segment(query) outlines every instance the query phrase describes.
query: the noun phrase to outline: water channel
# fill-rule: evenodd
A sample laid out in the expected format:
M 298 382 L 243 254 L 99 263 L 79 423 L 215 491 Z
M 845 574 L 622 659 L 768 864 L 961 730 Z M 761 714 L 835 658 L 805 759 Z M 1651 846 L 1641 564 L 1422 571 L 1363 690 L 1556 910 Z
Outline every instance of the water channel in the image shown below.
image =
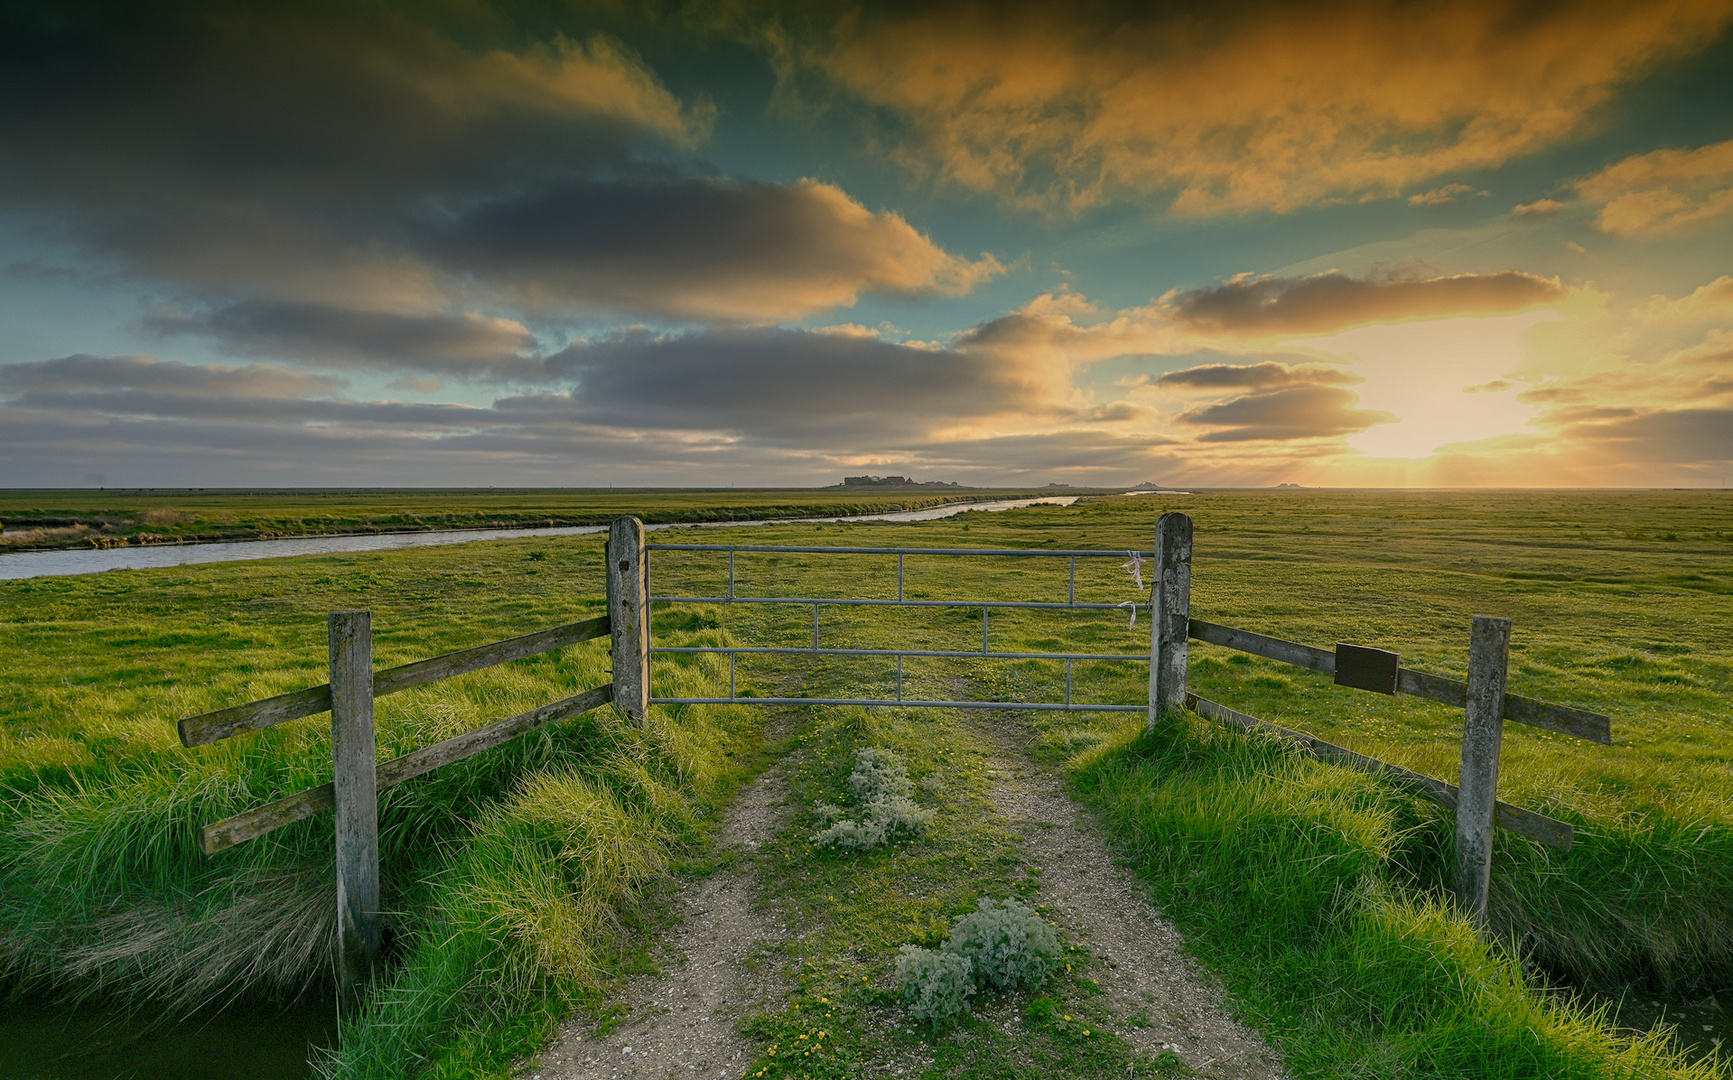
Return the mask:
M 459 530 L 376 534 L 311 536 L 255 541 L 148 545 L 112 548 L 35 551 L 0 554 L 0 580 L 86 574 L 112 570 L 157 568 L 228 561 L 443 545 L 525 537 L 582 535 L 605 532 L 607 525 L 540 528 Z M 926 509 L 851 516 L 656 524 L 647 526 L 647 532 L 678 527 L 725 528 L 800 523 L 907 522 L 934 520 L 969 511 L 997 512 L 1035 505 L 1071 505 L 1078 496 L 1056 496 L 1040 498 L 951 503 Z

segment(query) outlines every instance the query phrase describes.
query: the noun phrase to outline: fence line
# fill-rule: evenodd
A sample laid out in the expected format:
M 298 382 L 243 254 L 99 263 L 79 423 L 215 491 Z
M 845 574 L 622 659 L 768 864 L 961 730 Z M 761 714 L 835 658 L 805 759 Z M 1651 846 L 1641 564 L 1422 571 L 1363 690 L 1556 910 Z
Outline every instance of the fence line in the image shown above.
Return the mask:
M 1457 813 L 1458 851 L 1456 895 L 1473 920 L 1484 923 L 1488 887 L 1492 828 L 1504 828 L 1556 849 L 1569 850 L 1575 838 L 1571 824 L 1496 800 L 1496 789 L 1502 721 L 1509 720 L 1603 744 L 1612 740 L 1607 716 L 1506 692 L 1510 621 L 1476 615 L 1471 626 L 1469 678 L 1465 681 L 1402 667 L 1395 652 L 1342 642 L 1329 650 L 1190 617 L 1190 593 L 1193 529 L 1188 515 L 1170 512 L 1157 519 L 1153 552 L 1125 552 L 1133 560 L 1154 559 L 1149 604 L 1077 603 L 1076 559 L 1120 557 L 1121 552 L 1094 550 L 894 548 L 685 544 L 650 544 L 644 550 L 728 553 L 728 584 L 725 596 L 650 596 L 652 602 L 813 606 L 812 646 L 650 646 L 649 655 L 711 653 L 729 656 L 729 696 L 649 698 L 653 703 L 844 705 L 1116 712 L 1145 711 L 1152 722 L 1162 710 L 1186 708 L 1213 720 L 1249 730 L 1266 730 L 1294 741 L 1320 759 L 1392 780 Z M 1187 689 L 1188 640 L 1199 640 L 1330 675 L 1338 685 L 1392 695 L 1403 692 L 1465 710 L 1461 787 L 1347 749 L 1201 698 Z M 909 600 L 905 594 L 905 558 L 909 555 L 1068 558 L 1070 567 L 1066 601 Z M 989 614 L 993 609 L 1102 610 L 1127 608 L 1151 612 L 1150 654 L 1084 654 L 990 651 Z M 1066 661 L 1065 703 L 914 700 L 902 696 L 902 660 L 906 657 Z M 740 596 L 734 556 L 739 553 L 897 556 L 897 599 Z M 819 606 L 926 607 L 979 608 L 983 614 L 981 650 L 858 649 L 820 646 Z M 745 654 L 894 657 L 898 661 L 896 698 L 740 697 L 735 690 L 737 656 Z M 1145 704 L 1074 704 L 1071 693 L 1072 664 L 1078 660 L 1149 662 L 1149 695 Z
M 619 702 L 632 722 L 643 723 L 648 685 L 648 626 L 644 614 L 643 526 L 635 518 L 617 521 L 607 543 L 609 614 L 374 672 L 371 617 L 367 611 L 331 612 L 328 617 L 329 683 L 186 718 L 177 724 L 183 746 L 202 745 L 327 711 L 332 713 L 333 780 L 203 826 L 201 848 L 210 856 L 327 810 L 335 810 L 336 894 L 340 931 L 336 957 L 340 1013 L 357 1003 L 371 980 L 381 947 L 377 802 L 379 790 L 473 756 L 528 733 L 611 702 Z M 612 637 L 614 681 L 378 763 L 374 723 L 374 698 L 536 655 L 599 637 Z
M 1475 616 L 1466 682 L 1401 667 L 1396 653 L 1339 642 L 1334 652 L 1190 617 L 1191 520 L 1172 512 L 1157 521 L 1154 552 L 1125 552 L 1135 569 L 1146 556 L 1156 560 L 1149 603 L 1078 603 L 1075 568 L 1079 558 L 1118 558 L 1122 552 L 1093 550 L 784 547 L 709 545 L 646 545 L 643 524 L 631 516 L 614 521 L 605 549 L 609 614 L 374 672 L 369 612 L 331 612 L 328 621 L 329 683 L 183 719 L 178 725 L 183 745 L 198 746 L 326 711 L 332 712 L 333 780 L 204 826 L 200 845 L 211 855 L 327 810 L 336 810 L 337 897 L 341 930 L 338 958 L 340 1010 L 356 1002 L 370 980 L 380 947 L 377 791 L 490 749 L 532 731 L 612 702 L 633 722 L 642 724 L 650 704 L 846 705 L 1124 712 L 1145 712 L 1152 722 L 1163 708 L 1187 708 L 1209 719 L 1294 740 L 1321 759 L 1396 781 L 1458 814 L 1457 898 L 1477 922 L 1484 922 L 1494 825 L 1568 851 L 1574 834 L 1569 824 L 1496 800 L 1499 743 L 1505 719 L 1606 744 L 1611 738 L 1606 716 L 1506 693 L 1510 621 Z M 1337 684 L 1389 694 L 1408 693 L 1466 710 L 1461 788 L 1205 700 L 1187 689 L 1187 643 L 1192 638 L 1333 675 Z M 612 682 L 376 764 L 374 698 L 605 636 L 611 638 Z M 1067 558 L 1069 569 L 1066 602 L 906 600 L 904 574 L 907 555 Z M 898 556 L 897 599 L 746 597 L 738 596 L 734 557 L 737 552 Z M 910 700 L 902 696 L 902 659 L 906 657 L 1065 660 L 1065 703 Z M 651 641 L 651 606 L 656 602 L 814 605 L 813 646 L 657 647 Z M 982 610 L 981 651 L 858 649 L 820 646 L 818 609 L 827 606 L 965 607 Z M 1000 608 L 1150 611 L 1151 649 L 1145 654 L 990 651 L 990 611 Z M 738 697 L 734 688 L 737 655 L 765 653 L 896 657 L 897 698 Z M 652 596 L 648 586 L 650 550 L 728 552 L 729 578 L 725 597 Z M 730 656 L 728 697 L 652 698 L 651 658 L 662 653 L 716 653 Z M 1149 696 L 1143 704 L 1072 703 L 1072 665 L 1076 662 L 1150 662 Z

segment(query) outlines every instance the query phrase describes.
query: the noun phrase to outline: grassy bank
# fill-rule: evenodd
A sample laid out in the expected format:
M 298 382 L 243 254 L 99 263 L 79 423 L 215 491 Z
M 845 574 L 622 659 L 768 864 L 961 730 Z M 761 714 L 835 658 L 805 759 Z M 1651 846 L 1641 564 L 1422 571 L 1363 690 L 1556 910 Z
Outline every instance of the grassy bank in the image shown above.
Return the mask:
M 328 723 L 313 717 L 189 752 L 173 736 L 177 717 L 323 681 L 324 612 L 354 606 L 373 609 L 382 667 L 594 614 L 602 609 L 599 539 L 583 538 L 555 550 L 521 543 L 401 554 L 16 582 L 4 594 L 11 640 L 1 742 L 0 963 L 14 993 L 132 998 L 170 1012 L 212 1002 L 297 994 L 329 980 L 333 886 L 328 815 L 296 824 L 209 859 L 196 848 L 199 825 L 329 779 Z M 369 1011 L 347 1030 L 331 1075 L 364 1076 L 388 1062 L 396 1074 L 471 1076 L 533 1046 L 557 1016 L 594 993 L 629 949 L 640 896 L 694 845 L 716 808 L 757 759 L 757 718 L 740 709 L 655 710 L 642 730 L 602 708 L 390 790 L 381 797 L 381 851 L 390 971 Z M 379 700 L 381 754 L 395 755 L 609 680 L 606 643 L 590 643 Z M 713 690 L 716 665 L 695 662 L 663 674 L 694 693 Z
M 1418 852 L 1437 839 L 1416 817 L 1413 802 L 1366 778 L 1305 759 L 1284 743 L 1221 731 L 1189 716 L 1173 715 L 1149 732 L 1134 724 L 1075 761 L 1077 790 L 1101 808 L 1116 838 L 1200 955 L 1238 997 L 1247 1018 L 1282 1046 L 1289 1072 L 1298 1077 L 1473 1077 L 1477 1080 L 1705 1079 L 1723 1075 L 1712 1062 L 1680 1059 L 1664 1033 L 1612 1036 L 1601 1017 L 1578 1005 L 1540 997 L 1518 958 L 1487 945 L 1413 867 Z
M 1473 613 L 1513 617 L 1512 691 L 1611 714 L 1616 745 L 1607 749 L 1513 726 L 1507 733 L 1501 797 L 1578 824 L 1577 848 L 1562 855 L 1502 836 L 1494 859 L 1494 915 L 1512 950 L 1575 978 L 1728 986 L 1733 887 L 1733 757 L 1726 744 L 1733 657 L 1723 624 L 1733 571 L 1733 501 L 1716 493 L 1239 493 L 1118 499 L 907 526 L 788 526 L 728 533 L 728 542 L 1145 549 L 1158 512 L 1183 508 L 1197 524 L 1193 611 L 1201 617 L 1326 647 L 1339 639 L 1397 649 L 1408 665 L 1460 677 Z M 381 667 L 597 613 L 601 606 L 600 540 L 588 536 L 0 583 L 0 617 L 8 627 L 0 694 L 0 951 L 13 985 L 184 997 L 298 987 L 321 974 L 329 915 L 328 825 L 316 818 L 208 861 L 195 848 L 198 824 L 322 780 L 329 754 L 318 717 L 192 752 L 173 737 L 174 718 L 323 681 L 325 611 L 371 608 Z M 1548 1063 L 1610 1077 L 1624 1053 L 1579 1019 L 1552 1026 L 1508 959 L 1477 952 L 1436 914 L 1451 832 L 1444 816 L 1366 780 L 1194 727 L 1135 740 L 1110 718 L 1044 714 L 1030 724 L 1056 761 L 1078 755 L 1083 785 L 1119 824 L 1121 841 L 1247 1002 L 1269 985 L 1268 1020 L 1316 1075 L 1340 1075 L 1363 1052 L 1421 1075 L 1482 1075 L 1440 1047 L 1508 1047 L 1524 1024 L 1546 1033 Z M 756 714 L 688 707 L 637 733 L 598 713 L 391 791 L 383 808 L 394 974 L 334 1072 L 378 1076 L 374 1062 L 424 1059 L 427 1075 L 467 1075 L 521 1047 L 604 978 L 636 918 L 632 898 L 702 833 L 707 817 L 757 759 Z M 1452 781 L 1461 716 L 1437 705 L 1345 691 L 1305 672 L 1197 646 L 1191 679 L 1206 697 Z M 381 738 L 392 754 L 607 680 L 604 649 L 596 643 L 381 700 Z M 740 555 L 740 594 L 894 596 L 897 560 Z M 1059 598 L 1066 588 L 1064 565 L 908 558 L 910 597 Z M 820 615 L 825 644 L 979 648 L 980 614 L 827 608 Z M 995 614 L 994 649 L 1147 650 L 1147 623 L 1113 611 L 1092 615 Z M 907 747 L 918 776 L 943 767 L 917 750 L 970 752 L 962 734 L 920 734 L 903 719 L 840 718 L 815 727 L 813 793 L 864 738 Z M 760 643 L 810 640 L 811 608 L 663 610 L 656 633 Z M 909 681 L 967 679 L 978 697 L 1059 700 L 1064 671 L 1044 662 L 909 663 Z M 902 881 L 938 919 L 964 876 L 1008 872 L 992 836 L 960 833 L 929 870 Z M 835 660 L 793 684 L 775 663 L 741 662 L 740 686 L 891 691 L 895 673 L 880 660 Z M 724 558 L 668 553 L 653 557 L 654 591 L 716 595 Z M 1078 664 L 1078 700 L 1142 701 L 1144 667 Z M 1079 598 L 1116 603 L 1136 595 L 1117 560 L 1079 566 Z M 658 660 L 657 693 L 722 682 L 720 665 Z M 1305 840 L 1317 858 L 1284 877 L 1257 861 Z M 1350 1006 L 1327 1006 L 1293 988 L 1340 974 Z M 1438 979 L 1437 1010 L 1383 982 Z M 820 873 L 786 880 L 790 895 L 831 896 Z M 1187 823 L 1201 799 L 1220 819 Z M 963 769 L 954 799 L 973 798 Z
M 648 489 L 438 489 L 228 490 L 222 489 L 0 490 L 0 552 L 387 532 L 604 525 L 619 515 L 634 514 L 649 523 L 727 521 L 806 516 L 839 516 L 918 509 L 960 499 L 1004 498 L 1041 492 L 913 487 L 898 488 L 750 489 L 698 490 Z

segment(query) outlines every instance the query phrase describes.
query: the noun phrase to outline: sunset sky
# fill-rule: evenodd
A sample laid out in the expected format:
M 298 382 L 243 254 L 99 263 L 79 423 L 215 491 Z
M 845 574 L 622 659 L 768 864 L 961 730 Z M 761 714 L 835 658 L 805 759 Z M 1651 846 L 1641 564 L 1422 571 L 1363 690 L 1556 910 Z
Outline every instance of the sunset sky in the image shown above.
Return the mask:
M 0 8 L 0 486 L 825 485 L 864 471 L 983 485 L 1718 486 L 1733 478 L 1733 0 L 981 5 L 631 2 L 65 3 Z

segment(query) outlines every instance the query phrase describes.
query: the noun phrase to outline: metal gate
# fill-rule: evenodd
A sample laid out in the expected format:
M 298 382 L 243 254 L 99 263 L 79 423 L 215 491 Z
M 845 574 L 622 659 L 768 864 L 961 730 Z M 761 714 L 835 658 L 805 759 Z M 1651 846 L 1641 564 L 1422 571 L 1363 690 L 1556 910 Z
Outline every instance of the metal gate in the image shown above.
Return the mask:
M 1147 712 L 1148 704 L 1075 703 L 1072 699 L 1073 668 L 1076 661 L 1150 663 L 1151 653 L 1093 653 L 992 651 L 992 613 L 996 610 L 1125 611 L 1134 626 L 1139 612 L 1149 612 L 1147 601 L 1085 602 L 1077 601 L 1077 565 L 1079 559 L 1121 559 L 1142 595 L 1148 596 L 1140 570 L 1153 553 L 1130 551 L 788 546 L 687 544 L 645 544 L 644 551 L 727 553 L 728 579 L 724 596 L 648 595 L 648 604 L 686 604 L 811 606 L 813 615 L 811 644 L 799 646 L 660 646 L 649 640 L 649 657 L 673 654 L 716 654 L 729 656 L 729 691 L 727 697 L 674 697 L 649 695 L 649 703 L 669 704 L 848 705 L 1107 712 Z M 1065 601 L 1027 601 L 956 599 L 910 599 L 905 597 L 905 567 L 908 556 L 1068 559 Z M 896 599 L 825 596 L 741 596 L 736 589 L 736 555 L 746 553 L 897 557 Z M 903 660 L 907 658 L 1065 661 L 1065 702 L 938 700 L 904 698 Z M 790 655 L 895 658 L 897 695 L 893 698 L 745 697 L 736 694 L 736 665 L 741 655 Z M 980 609 L 981 617 L 981 649 L 878 649 L 823 646 L 820 635 L 820 610 L 826 607 L 862 607 Z M 647 609 L 643 623 L 651 623 Z

